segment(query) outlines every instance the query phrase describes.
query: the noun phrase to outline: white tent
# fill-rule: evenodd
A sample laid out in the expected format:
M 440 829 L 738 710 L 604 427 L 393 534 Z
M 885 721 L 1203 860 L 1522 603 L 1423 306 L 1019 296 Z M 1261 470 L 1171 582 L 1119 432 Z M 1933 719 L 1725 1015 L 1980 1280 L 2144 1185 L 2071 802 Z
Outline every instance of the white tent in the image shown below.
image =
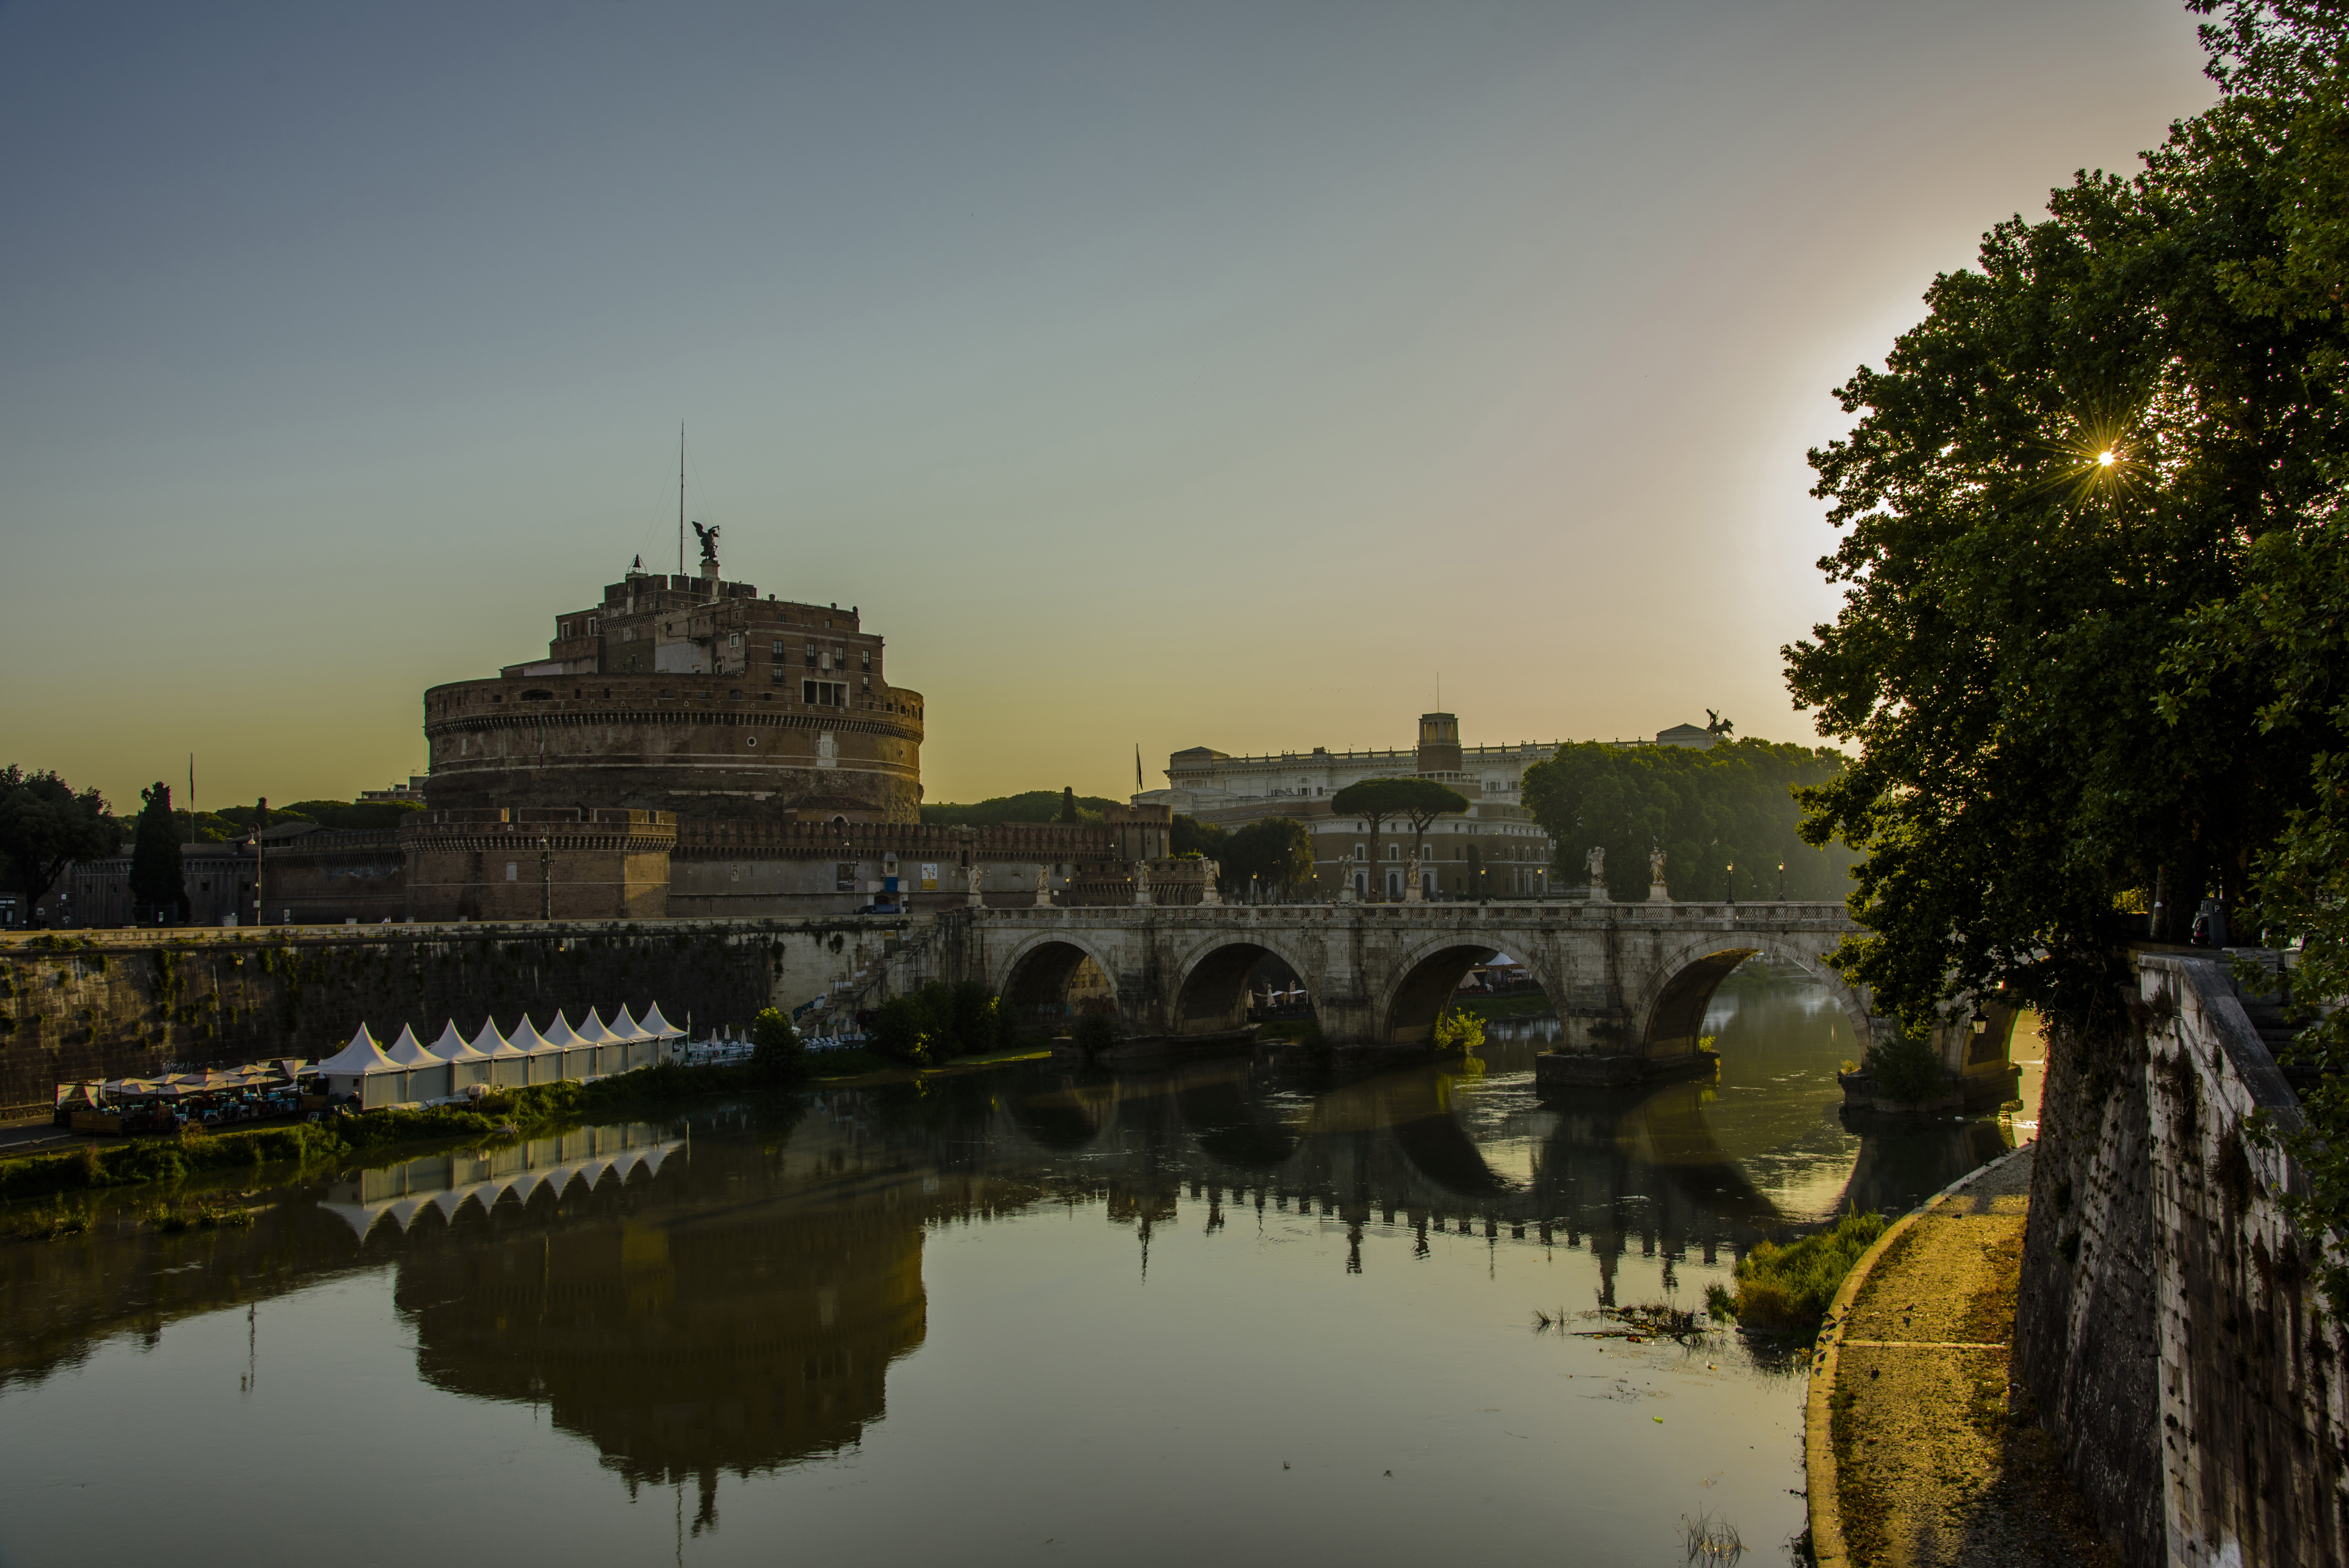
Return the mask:
M 430 1048 L 433 1054 L 442 1061 L 454 1062 L 480 1059 L 481 1054 L 474 1049 L 457 1030 L 452 1018 Z
M 403 1068 L 441 1065 L 441 1062 L 419 1041 L 411 1026 L 404 1026 L 398 1039 L 386 1054 L 388 1060 Z
M 667 1023 L 662 1016 L 657 1002 L 650 1004 L 639 1020 L 640 1026 L 647 1033 L 660 1038 L 671 1038 L 682 1036 L 685 1032 Z
M 507 1037 L 514 1054 L 529 1055 L 538 1054 L 555 1048 L 533 1025 L 525 1012 Z
M 503 1054 L 516 1054 L 509 1047 L 509 1044 L 497 1029 L 493 1018 L 485 1018 L 484 1024 L 470 1044 L 474 1053 L 482 1057 L 494 1057 Z
M 607 1031 L 613 1039 L 626 1044 L 638 1044 L 653 1038 L 631 1018 L 626 1006 L 616 1009 L 615 1019 Z
M 594 1010 L 590 1009 L 586 1012 L 584 1023 L 574 1032 L 580 1044 L 598 1046 L 616 1043 L 617 1039 L 602 1023 Z
M 363 1077 L 368 1073 L 397 1073 L 400 1064 L 383 1054 L 383 1050 L 363 1024 L 347 1045 L 315 1068 L 327 1077 Z
M 553 1023 L 542 1036 L 548 1047 L 559 1050 L 574 1049 L 585 1044 L 574 1033 L 558 1008 L 554 1014 Z

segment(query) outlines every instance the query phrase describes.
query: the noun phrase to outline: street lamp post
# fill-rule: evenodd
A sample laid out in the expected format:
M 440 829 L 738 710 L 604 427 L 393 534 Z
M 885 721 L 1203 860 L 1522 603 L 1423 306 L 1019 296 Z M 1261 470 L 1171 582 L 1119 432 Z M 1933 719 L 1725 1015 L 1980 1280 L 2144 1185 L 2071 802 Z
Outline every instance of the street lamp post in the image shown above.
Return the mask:
M 1779 877 L 1779 902 L 1785 902 L 1785 867 L 1783 859 L 1778 865 L 1777 868 Z
M 542 919 L 551 920 L 551 836 L 543 834 L 540 847 L 540 856 L 542 870 Z
M 1734 865 L 1733 861 L 1727 865 L 1727 902 L 1732 908 L 1735 905 L 1734 888 Z

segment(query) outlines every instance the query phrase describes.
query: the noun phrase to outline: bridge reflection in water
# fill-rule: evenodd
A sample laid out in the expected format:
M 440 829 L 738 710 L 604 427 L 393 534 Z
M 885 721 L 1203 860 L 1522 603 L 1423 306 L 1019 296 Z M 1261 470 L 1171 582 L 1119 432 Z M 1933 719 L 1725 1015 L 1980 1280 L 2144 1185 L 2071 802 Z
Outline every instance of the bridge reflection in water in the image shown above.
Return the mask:
M 1715 1007 L 1722 1079 L 1546 1105 L 1532 1093 L 1531 1059 L 1550 1023 L 1502 1031 L 1468 1064 L 1336 1079 L 1307 1064 L 1242 1055 L 1143 1074 L 1027 1069 L 700 1113 L 677 1124 L 598 1128 L 480 1156 L 441 1157 L 276 1195 L 252 1230 L 177 1237 L 105 1231 L 69 1253 L 32 1247 L 0 1249 L 0 1386 L 37 1383 L 109 1338 L 291 1291 L 331 1274 L 387 1268 L 425 1381 L 456 1394 L 542 1407 L 627 1486 L 694 1486 L 696 1532 L 716 1524 L 718 1478 L 776 1470 L 854 1447 L 885 1412 L 888 1368 L 927 1339 L 925 1241 L 935 1230 L 1056 1204 L 1133 1229 L 1136 1269 L 1170 1225 L 1216 1232 L 1265 1210 L 1308 1216 L 1346 1235 L 1345 1268 L 1364 1272 L 1507 1247 L 1588 1250 L 1605 1301 L 1651 1299 L 1691 1258 L 1713 1264 L 1846 1205 L 1901 1209 L 2002 1147 L 2011 1135 L 1993 1121 L 1854 1132 L 1834 1108 L 1837 1042 L 1794 988 L 1732 989 Z M 1444 1233 L 1481 1240 L 1483 1247 L 1431 1249 Z

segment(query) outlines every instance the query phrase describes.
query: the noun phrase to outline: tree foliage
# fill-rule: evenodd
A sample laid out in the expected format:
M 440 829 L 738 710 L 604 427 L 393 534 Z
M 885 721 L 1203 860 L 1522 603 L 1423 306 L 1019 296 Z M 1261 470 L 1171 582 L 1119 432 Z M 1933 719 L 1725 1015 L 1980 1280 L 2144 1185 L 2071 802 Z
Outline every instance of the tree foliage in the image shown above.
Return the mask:
M 186 905 L 180 845 L 175 833 L 169 785 L 160 782 L 140 791 L 143 806 L 134 822 L 129 889 L 132 904 L 160 918 L 182 919 Z
M 771 1007 L 761 1010 L 755 1017 L 750 1033 L 753 1047 L 751 1064 L 758 1077 L 770 1082 L 781 1082 L 799 1076 L 805 1065 L 805 1044 L 798 1029 L 781 1011 Z
M 2327 722 L 2320 703 L 2278 702 L 2277 676 L 2256 632 L 2259 596 L 2310 576 L 2335 513 L 2342 443 L 2342 19 L 2334 5 L 2234 4 L 2203 36 L 2226 96 L 2208 113 L 2179 123 L 2133 178 L 2087 173 L 2053 194 L 2045 220 L 2003 222 L 1984 237 L 1978 267 L 1936 279 L 1927 318 L 1839 391 L 1853 431 L 1811 457 L 1842 543 L 1821 568 L 1846 590 L 1838 620 L 1785 650 L 1790 688 L 1827 733 L 1859 743 L 1851 769 L 1809 793 L 1808 837 L 1860 848 L 1854 910 L 1869 930 L 1840 950 L 1837 963 L 1914 1029 L 1960 991 L 2001 988 L 2059 1018 L 2082 1019 L 2111 995 L 2117 911 L 2156 906 L 2151 930 L 2180 940 L 2201 897 L 2218 898 L 2239 930 L 2264 857 L 2315 800 Z
M 1173 816 L 1170 838 L 1170 853 L 1176 857 L 1195 855 L 1222 861 L 1231 834 L 1219 826 L 1201 822 L 1187 815 L 1176 814 Z
M 891 999 L 879 1007 L 867 1032 L 871 1048 L 884 1057 L 910 1064 L 926 1065 L 936 1059 L 1007 1050 L 1018 1042 L 1015 1013 L 980 981 L 966 981 L 951 985 L 933 981 L 912 994 Z
M 1364 779 L 1340 790 L 1329 799 L 1332 815 L 1362 819 L 1369 836 L 1369 857 L 1374 864 L 1378 857 L 1378 836 L 1382 824 L 1390 820 L 1409 824 L 1413 833 L 1413 858 L 1420 855 L 1425 830 L 1440 815 L 1467 813 L 1471 805 L 1464 795 L 1434 780 L 1414 777 Z
M 1615 747 L 1595 742 L 1571 744 L 1526 771 L 1522 796 L 1526 808 L 1558 848 L 1557 885 L 1583 882 L 1587 849 L 1603 846 L 1608 893 L 1618 900 L 1637 901 L 1648 896 L 1651 848 L 1665 850 L 1667 889 L 1679 901 L 1719 900 L 1729 895 L 1729 866 L 1736 866 L 1736 896 L 1755 900 L 1777 898 L 1781 863 L 1789 899 L 1842 899 L 1849 891 L 1847 850 L 1823 851 L 1805 844 L 1800 834 L 1802 812 L 1793 792 L 1836 778 L 1847 760 L 1837 751 L 1749 739 L 1700 748 L 1671 746 Z
M 2343 504 L 2349 457 L 2342 440 L 2349 364 L 2343 308 L 2349 300 L 2349 19 L 2336 4 L 2239 4 L 2197 7 L 2222 18 L 2202 28 L 2211 74 L 2226 94 L 2193 142 L 2202 164 L 2222 171 L 2245 201 L 2240 221 L 2256 239 L 2219 264 L 2217 289 L 2233 308 L 2266 329 L 2263 346 L 2298 389 L 2292 415 L 2268 440 L 2279 470 L 2261 524 L 2234 542 L 2240 584 L 2230 597 L 2198 607 L 2165 668 L 2164 718 L 2189 729 L 2222 703 L 2241 703 L 2237 721 L 2269 772 L 2247 832 L 2256 850 L 2240 884 L 2247 904 L 2230 921 L 2237 930 L 2273 946 L 2300 945 L 2290 992 L 2303 1005 L 2349 997 L 2349 516 Z M 2302 1096 L 2308 1125 L 2285 1142 L 2311 1178 L 2307 1193 L 2284 1195 L 2304 1221 L 2342 1242 L 2349 1226 L 2349 1009 L 2304 1017 L 2296 1054 L 2326 1071 Z M 2334 1312 L 2349 1315 L 2349 1276 L 2338 1244 L 2318 1266 Z
M 102 858 L 119 852 L 122 830 L 97 789 L 74 790 L 54 772 L 27 773 L 13 763 L 0 772 L 0 857 L 28 908 L 39 901 L 73 861 Z
M 1230 834 L 1218 858 L 1222 873 L 1221 887 L 1228 894 L 1245 897 L 1253 888 L 1259 898 L 1286 901 L 1303 898 L 1314 884 L 1315 864 L 1311 835 L 1303 822 L 1288 816 L 1253 822 Z

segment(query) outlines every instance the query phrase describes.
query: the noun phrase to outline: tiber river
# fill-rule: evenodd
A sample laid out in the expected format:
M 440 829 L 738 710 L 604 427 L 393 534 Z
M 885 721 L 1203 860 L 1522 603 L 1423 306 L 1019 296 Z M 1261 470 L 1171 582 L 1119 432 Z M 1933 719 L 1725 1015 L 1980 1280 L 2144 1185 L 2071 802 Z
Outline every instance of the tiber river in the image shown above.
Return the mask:
M 1613 1100 L 1545 1105 L 1532 1093 L 1532 1059 L 1555 1021 L 1523 1023 L 1466 1063 L 1340 1080 L 1302 1065 L 1237 1057 L 1118 1074 L 1027 1065 L 911 1088 L 815 1094 L 784 1106 L 725 1107 L 258 1192 L 254 1227 L 165 1236 L 127 1222 L 153 1195 L 114 1194 L 123 1222 L 80 1240 L 0 1246 L 0 1563 L 37 1566 L 158 1556 L 177 1563 L 1169 1563 L 1500 1562 L 1683 1565 L 1689 1521 L 1734 1528 L 1754 1563 L 1777 1563 L 1802 1525 L 1802 1356 L 1723 1334 L 1632 1343 L 1599 1308 L 1702 1300 L 1751 1242 L 1853 1204 L 1898 1212 L 2029 1132 L 1997 1118 L 1854 1134 L 1839 1117 L 1834 1068 L 1856 1052 L 1847 1025 L 1816 984 L 1742 971 L 1715 1002 L 1722 1079 Z

